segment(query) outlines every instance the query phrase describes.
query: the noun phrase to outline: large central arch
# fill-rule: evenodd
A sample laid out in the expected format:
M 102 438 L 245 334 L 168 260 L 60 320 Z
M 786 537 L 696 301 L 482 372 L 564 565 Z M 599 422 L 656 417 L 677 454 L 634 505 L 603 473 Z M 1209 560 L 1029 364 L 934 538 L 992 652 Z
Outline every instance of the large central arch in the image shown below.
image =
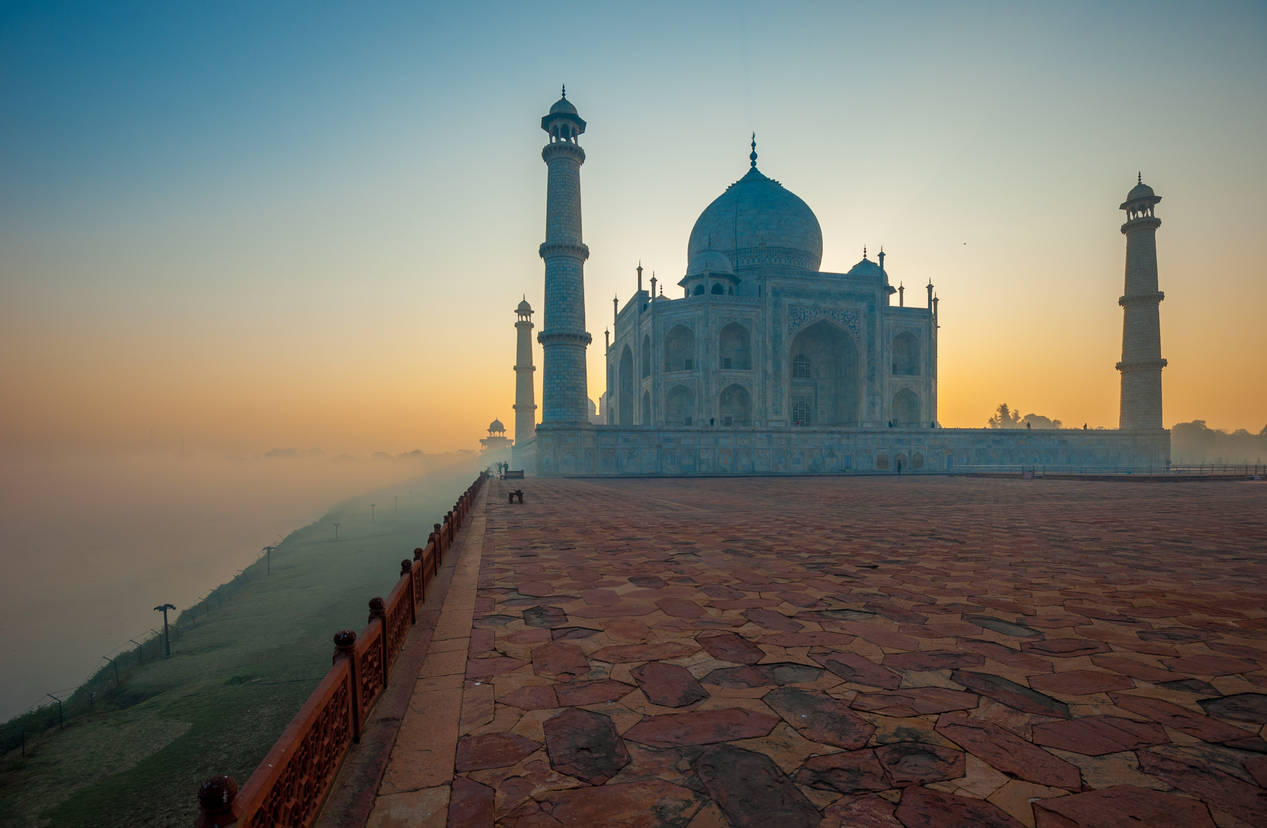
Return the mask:
M 801 330 L 792 341 L 788 362 L 791 367 L 788 392 L 788 411 L 794 412 L 793 423 L 797 425 L 828 426 L 851 426 L 859 424 L 861 405 L 861 380 L 858 349 L 853 337 L 843 328 L 827 320 L 821 320 Z

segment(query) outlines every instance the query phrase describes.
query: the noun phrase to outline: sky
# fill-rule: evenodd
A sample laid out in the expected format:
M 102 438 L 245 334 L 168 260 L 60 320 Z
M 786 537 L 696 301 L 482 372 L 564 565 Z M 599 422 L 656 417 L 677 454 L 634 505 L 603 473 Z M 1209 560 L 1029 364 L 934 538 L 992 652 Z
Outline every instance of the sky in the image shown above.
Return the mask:
M 637 262 L 674 284 L 684 273 L 687 236 L 699 211 L 746 171 L 749 135 L 756 130 L 761 169 L 805 199 L 824 228 L 824 270 L 845 271 L 868 249 L 886 248 L 888 273 L 917 305 L 930 278 L 940 298 L 939 419 L 944 426 L 981 426 L 1000 402 L 1075 424 L 1116 426 L 1124 248 L 1118 206 L 1140 172 L 1164 199 L 1157 209 L 1166 425 L 1199 418 L 1215 427 L 1260 429 L 1267 421 L 1267 235 L 1258 227 L 1267 178 L 1267 7 L 1264 3 L 468 3 L 46 3 L 0 3 L 0 451 L 49 447 L 103 450 L 186 447 L 244 453 L 288 445 L 346 452 L 471 449 L 491 418 L 513 423 L 514 308 L 522 295 L 540 309 L 546 173 L 539 122 L 563 85 L 588 123 L 582 176 L 591 398 L 603 393 L 602 330 L 611 323 L 611 297 L 629 298 Z

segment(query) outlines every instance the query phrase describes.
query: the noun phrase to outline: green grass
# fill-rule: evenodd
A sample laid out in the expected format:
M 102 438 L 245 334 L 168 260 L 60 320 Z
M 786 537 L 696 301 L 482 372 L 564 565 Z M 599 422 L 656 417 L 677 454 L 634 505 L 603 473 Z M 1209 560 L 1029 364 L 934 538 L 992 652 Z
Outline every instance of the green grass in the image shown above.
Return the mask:
M 181 616 L 174 629 L 172 658 L 158 658 L 159 647 L 147 644 L 146 661 L 120 660 L 122 684 L 116 688 L 109 665 L 72 698 L 66 728 L 53 727 L 28 740 L 25 760 L 13 749 L 0 766 L 0 824 L 73 826 L 192 825 L 197 813 L 196 789 L 207 776 L 230 774 L 243 784 L 330 666 L 333 633 L 346 627 L 360 631 L 367 621 L 369 598 L 387 595 L 399 576 L 399 562 L 424 543 L 431 528 L 476 475 L 474 470 L 444 473 L 340 504 L 317 522 L 294 532 L 272 553 L 272 574 L 267 576 L 262 559 Z M 378 502 L 377 519 L 371 523 L 369 502 Z M 339 542 L 333 540 L 332 521 L 340 521 Z M 392 495 L 399 497 L 399 513 L 392 514 Z

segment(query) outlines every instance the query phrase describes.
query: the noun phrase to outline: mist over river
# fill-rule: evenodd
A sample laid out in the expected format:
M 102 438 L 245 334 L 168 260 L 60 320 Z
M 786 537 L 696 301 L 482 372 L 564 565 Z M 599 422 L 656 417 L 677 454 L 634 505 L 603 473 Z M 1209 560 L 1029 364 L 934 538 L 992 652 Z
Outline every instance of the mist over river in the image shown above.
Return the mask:
M 69 691 L 107 663 L 102 657 L 116 654 L 163 624 L 154 606 L 171 602 L 181 611 L 262 556 L 262 546 L 279 542 L 292 531 L 317 520 L 338 502 L 391 485 L 406 484 L 397 496 L 436 505 L 438 519 L 481 467 L 474 454 L 378 456 L 369 459 L 288 453 L 238 458 L 154 451 L 110 454 L 8 454 L 0 464 L 0 632 L 0 721 L 24 712 L 52 692 Z M 378 509 L 391 509 L 390 495 L 380 500 Z

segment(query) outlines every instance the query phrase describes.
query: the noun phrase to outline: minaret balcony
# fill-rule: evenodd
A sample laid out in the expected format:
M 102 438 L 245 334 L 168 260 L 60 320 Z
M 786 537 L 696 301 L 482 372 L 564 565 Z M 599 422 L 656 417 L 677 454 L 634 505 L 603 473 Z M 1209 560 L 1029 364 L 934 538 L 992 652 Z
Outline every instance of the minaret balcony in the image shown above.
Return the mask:
M 578 144 L 560 141 L 549 143 L 542 148 L 542 158 L 548 164 L 552 159 L 562 156 L 575 159 L 578 164 L 583 163 L 587 157 L 584 151 Z
M 1120 297 L 1118 301 L 1119 305 L 1125 308 L 1129 306 L 1136 305 L 1157 304 L 1165 298 L 1164 292 L 1159 291 L 1149 293 L 1126 295 Z
M 589 258 L 589 247 L 583 243 L 577 244 L 563 242 L 544 242 L 539 247 L 539 255 L 543 260 L 555 256 L 566 256 L 578 259 L 583 262 Z

